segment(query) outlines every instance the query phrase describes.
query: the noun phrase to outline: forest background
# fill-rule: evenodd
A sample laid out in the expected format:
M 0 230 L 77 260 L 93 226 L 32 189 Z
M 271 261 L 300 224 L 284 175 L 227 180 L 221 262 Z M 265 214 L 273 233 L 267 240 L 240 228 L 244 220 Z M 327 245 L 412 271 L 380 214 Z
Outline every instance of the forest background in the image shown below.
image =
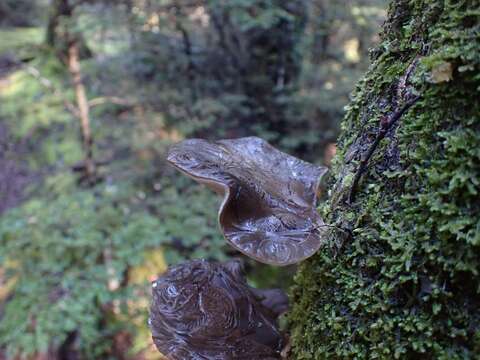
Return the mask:
M 385 0 L 306 0 L 290 1 L 268 0 L 0 0 L 0 359 L 22 358 L 41 359 L 153 359 L 161 357 L 152 346 L 146 320 L 150 293 L 149 283 L 169 265 L 196 257 L 222 261 L 240 255 L 225 243 L 215 221 L 220 198 L 182 176 L 164 163 L 167 146 L 188 137 L 215 139 L 258 135 L 284 151 L 314 163 L 328 165 L 334 152 L 341 119 L 351 91 L 369 64 L 369 51 L 378 40 L 379 28 L 387 13 Z M 255 286 L 288 288 L 292 281 L 295 267 L 280 269 L 255 263 L 244 258 L 249 282 Z

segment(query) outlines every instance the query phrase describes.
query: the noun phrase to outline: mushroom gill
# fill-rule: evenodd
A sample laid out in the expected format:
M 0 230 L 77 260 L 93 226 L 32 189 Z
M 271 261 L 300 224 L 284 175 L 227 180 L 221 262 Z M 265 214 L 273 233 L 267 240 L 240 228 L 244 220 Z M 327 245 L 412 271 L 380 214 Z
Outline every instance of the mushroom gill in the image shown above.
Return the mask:
M 256 136 L 212 142 L 200 139 L 188 139 L 172 146 L 169 151 L 167 161 L 182 172 L 224 196 L 218 215 L 219 224 L 226 239 L 231 245 L 246 255 L 260 262 L 282 266 L 299 262 L 315 253 L 320 248 L 323 222 L 316 210 L 317 192 L 321 177 L 327 172 L 327 168 L 310 164 L 280 151 Z

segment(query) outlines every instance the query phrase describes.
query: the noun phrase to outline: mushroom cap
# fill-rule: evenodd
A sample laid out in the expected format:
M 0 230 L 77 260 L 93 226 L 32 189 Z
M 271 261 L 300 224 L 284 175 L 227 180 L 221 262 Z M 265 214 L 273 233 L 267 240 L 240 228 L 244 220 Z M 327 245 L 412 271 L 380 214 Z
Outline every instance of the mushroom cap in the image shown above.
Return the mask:
M 321 245 L 321 235 L 323 222 L 316 210 L 317 191 L 321 178 L 327 171 L 327 167 L 321 167 L 308 163 L 278 150 L 260 138 L 254 137 L 242 138 L 210 142 L 202 139 L 188 139 L 172 146 L 169 151 L 167 161 L 182 172 L 224 196 L 218 215 L 219 224 L 226 239 L 231 245 L 246 255 L 260 262 L 282 266 L 299 262 L 315 253 Z
M 282 295 L 268 293 L 265 289 L 259 297 L 247 284 L 240 265 L 236 260 L 226 263 L 215 263 L 202 260 L 193 260 L 171 268 L 152 284 L 152 302 L 149 322 L 154 342 L 160 352 L 172 360 L 201 359 L 215 359 L 219 360 L 236 359 L 248 359 L 271 360 L 279 359 L 283 343 L 283 337 L 276 325 L 276 318 L 279 314 L 274 310 L 283 305 Z M 271 310 L 266 304 L 272 305 Z M 269 290 L 273 292 L 281 290 Z

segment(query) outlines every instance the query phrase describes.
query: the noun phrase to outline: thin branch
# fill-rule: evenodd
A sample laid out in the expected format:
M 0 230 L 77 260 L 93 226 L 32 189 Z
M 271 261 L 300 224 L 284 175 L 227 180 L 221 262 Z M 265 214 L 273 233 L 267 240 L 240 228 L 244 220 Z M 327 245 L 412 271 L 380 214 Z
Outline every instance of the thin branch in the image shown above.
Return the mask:
M 365 155 L 360 161 L 360 165 L 355 175 L 349 194 L 348 203 L 351 204 L 354 200 L 358 183 L 360 179 L 363 174 L 367 169 L 369 160 L 378 146 L 380 142 L 385 136 L 389 130 L 393 127 L 403 114 L 420 99 L 420 94 L 411 99 L 406 102 L 401 108 L 394 112 L 389 116 L 385 117 L 381 119 L 379 128 L 375 139 Z
M 184 47 L 184 52 L 188 62 L 187 67 L 187 76 L 189 80 L 191 86 L 190 86 L 192 102 L 195 102 L 197 99 L 196 88 L 195 73 L 196 67 L 192 57 L 192 45 L 191 41 L 190 36 L 186 28 L 184 27 L 180 18 L 181 14 L 179 9 L 175 17 L 176 27 L 178 31 L 182 34 L 183 43 Z
M 38 80 L 41 85 L 51 91 L 54 96 L 61 99 L 66 109 L 76 117 L 81 117 L 78 108 L 70 101 L 65 97 L 63 92 L 62 92 L 55 86 L 51 80 L 43 76 L 39 70 L 35 67 L 18 61 L 17 63 L 29 73 L 33 77 Z M 134 101 L 132 99 L 128 99 L 115 96 L 99 96 L 101 97 L 94 98 L 88 101 L 89 108 L 107 103 L 111 103 L 117 105 L 129 106 L 129 107 L 134 105 Z
M 115 96 L 102 96 L 90 100 L 89 99 L 88 104 L 91 108 L 92 107 L 100 105 L 107 103 L 109 103 L 117 105 L 129 106 L 133 106 L 134 102 L 130 99 L 123 98 Z
M 191 1 L 179 2 L 174 2 L 170 4 L 162 5 L 155 7 L 155 11 L 158 12 L 168 12 L 173 10 L 177 10 L 179 8 L 193 8 L 206 5 L 205 1 L 201 0 L 195 0 Z
M 78 108 L 64 96 L 62 92 L 56 87 L 53 84 L 49 79 L 43 76 L 38 69 L 30 65 L 25 64 L 20 62 L 18 62 L 29 74 L 38 80 L 41 85 L 50 90 L 51 90 L 53 95 L 61 99 L 66 109 L 70 112 L 76 117 L 78 118 L 80 115 Z
M 69 42 L 67 53 L 68 55 L 68 68 L 73 82 L 79 113 L 79 117 L 85 164 L 85 173 L 86 179 L 91 186 L 95 183 L 96 175 L 96 168 L 93 155 L 93 135 L 91 130 L 88 99 L 86 93 L 86 89 L 82 79 L 80 60 L 80 49 L 77 41 L 75 40 Z

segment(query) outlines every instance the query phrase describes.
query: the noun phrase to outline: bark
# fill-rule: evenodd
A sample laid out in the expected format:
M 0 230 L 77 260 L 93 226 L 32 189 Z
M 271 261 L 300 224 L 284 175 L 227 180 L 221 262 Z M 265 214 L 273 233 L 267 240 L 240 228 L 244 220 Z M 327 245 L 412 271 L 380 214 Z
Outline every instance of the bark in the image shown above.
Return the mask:
M 49 46 L 54 47 L 57 45 L 58 37 L 57 31 L 58 29 L 61 17 L 72 17 L 73 9 L 70 5 L 68 0 L 54 0 L 51 5 L 50 14 L 48 21 L 46 33 L 46 42 Z
M 192 48 L 192 44 L 191 39 L 186 27 L 182 24 L 182 19 L 185 15 L 182 14 L 180 8 L 176 8 L 175 17 L 174 21 L 176 29 L 181 33 L 182 37 L 184 52 L 187 62 L 187 67 L 186 69 L 189 82 L 191 103 L 195 103 L 198 97 L 197 92 L 196 79 L 195 74 L 196 70 L 197 70 L 193 59 Z
M 475 358 L 480 352 L 480 207 L 480 171 L 480 106 L 478 99 L 480 60 L 479 17 L 480 5 L 479 1 L 397 0 L 392 2 L 379 46 L 373 50 L 371 68 L 357 86 L 343 122 L 329 188 L 329 198 L 319 210 L 331 227 L 323 249 L 300 266 L 292 292 L 294 306 L 289 317 L 292 334 L 294 359 L 348 358 L 457 359 Z
M 328 57 L 328 49 L 331 24 L 327 16 L 327 12 L 323 1 L 315 1 L 312 7 L 312 11 L 314 12 L 314 17 L 315 21 L 314 26 L 313 44 L 311 52 L 312 63 L 318 65 Z
M 68 67 L 74 84 L 78 113 L 78 117 L 80 121 L 81 133 L 84 156 L 84 160 L 85 180 L 90 184 L 94 183 L 96 174 L 96 167 L 93 155 L 93 139 L 90 124 L 89 105 L 84 84 L 83 85 L 79 56 L 79 49 L 77 41 L 72 41 L 68 48 Z

